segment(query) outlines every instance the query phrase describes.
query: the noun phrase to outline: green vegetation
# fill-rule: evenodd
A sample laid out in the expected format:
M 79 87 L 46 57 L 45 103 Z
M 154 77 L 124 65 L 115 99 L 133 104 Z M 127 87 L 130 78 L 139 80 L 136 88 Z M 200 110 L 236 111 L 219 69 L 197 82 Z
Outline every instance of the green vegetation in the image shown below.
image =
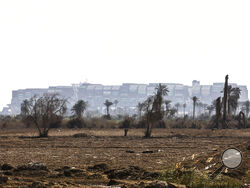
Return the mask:
M 164 116 L 163 102 L 163 97 L 167 95 L 168 91 L 167 87 L 164 85 L 159 84 L 156 88 L 156 93 L 152 96 L 148 97 L 148 98 L 143 104 L 144 117 L 146 121 L 146 126 L 145 137 L 147 138 L 151 137 L 151 134 L 153 125 L 157 123 L 162 120 Z

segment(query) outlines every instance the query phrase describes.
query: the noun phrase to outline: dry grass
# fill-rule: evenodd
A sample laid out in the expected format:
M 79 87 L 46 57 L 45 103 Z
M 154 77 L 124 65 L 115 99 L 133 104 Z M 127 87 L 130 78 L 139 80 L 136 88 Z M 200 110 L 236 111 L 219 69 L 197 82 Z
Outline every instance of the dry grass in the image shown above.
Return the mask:
M 250 137 L 250 129 L 221 129 L 217 130 L 203 129 L 163 129 L 157 128 L 159 129 L 153 129 L 152 136 L 153 137 L 167 137 L 176 134 L 185 135 L 189 137 L 235 137 Z M 85 133 L 90 136 L 95 136 L 112 137 L 117 136 L 117 137 L 125 135 L 124 134 L 124 130 L 122 129 L 85 129 L 87 128 L 81 129 L 74 129 L 60 128 L 58 129 L 51 129 L 49 133 L 49 136 L 73 136 L 74 134 L 81 133 Z M 34 128 L 23 128 L 21 129 L 2 129 L 0 132 L 0 136 L 4 136 L 3 137 L 7 136 L 16 137 L 25 136 L 27 137 L 38 136 L 38 131 Z M 128 136 L 131 137 L 143 137 L 145 129 L 129 129 Z

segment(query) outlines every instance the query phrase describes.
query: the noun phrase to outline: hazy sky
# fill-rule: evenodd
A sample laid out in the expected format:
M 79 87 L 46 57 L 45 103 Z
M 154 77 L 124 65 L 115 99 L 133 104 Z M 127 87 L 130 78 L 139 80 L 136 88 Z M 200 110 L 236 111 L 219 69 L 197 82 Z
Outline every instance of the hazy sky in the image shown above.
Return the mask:
M 210 0 L 205 1 L 199 0 L 195 1 L 183 0 L 164 1 L 128 0 L 121 1 L 117 0 L 111 1 L 104 0 L 74 1 L 55 0 L 25 1 L 0 0 L 0 80 L 1 86 L 0 108 L 11 102 L 11 90 L 25 88 L 46 87 L 54 85 L 66 85 L 87 81 L 91 83 L 112 84 L 120 84 L 124 82 L 146 83 L 153 82 L 173 82 L 191 85 L 193 79 L 200 80 L 202 84 L 210 84 L 214 82 L 223 82 L 226 74 L 230 74 L 230 81 L 250 86 L 249 66 L 250 60 L 250 1 Z

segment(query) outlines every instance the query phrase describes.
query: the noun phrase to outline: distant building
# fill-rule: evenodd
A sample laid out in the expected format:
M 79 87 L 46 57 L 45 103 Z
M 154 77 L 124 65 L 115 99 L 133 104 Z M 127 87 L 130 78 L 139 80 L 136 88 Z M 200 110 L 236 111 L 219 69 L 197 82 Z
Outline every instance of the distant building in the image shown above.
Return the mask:
M 68 108 L 71 108 L 76 101 L 82 99 L 88 101 L 89 106 L 88 109 L 92 111 L 98 111 L 102 113 L 106 107 L 103 104 L 106 99 L 111 101 L 118 100 L 119 102 L 117 106 L 119 108 L 116 110 L 131 113 L 135 113 L 138 102 L 142 102 L 149 96 L 153 94 L 158 83 L 142 84 L 129 83 L 125 83 L 121 85 L 107 85 L 84 83 L 82 84 L 74 84 L 71 86 L 57 86 L 51 87 L 44 89 L 24 89 L 16 90 L 12 92 L 12 99 L 8 109 L 5 108 L 4 111 L 10 113 L 14 115 L 20 113 L 20 106 L 23 100 L 28 99 L 35 95 L 41 96 L 44 93 L 58 93 L 62 96 L 68 100 Z M 182 84 L 174 83 L 161 83 L 167 85 L 169 92 L 167 97 L 166 95 L 166 99 L 171 100 L 172 107 L 176 103 L 184 104 L 185 103 L 188 105 L 187 110 L 190 108 L 190 110 L 192 105 L 191 96 L 197 96 L 202 103 L 210 104 L 215 99 L 223 94 L 224 83 L 213 83 L 213 85 L 200 85 L 200 82 L 196 80 L 192 81 L 192 86 L 187 86 Z M 241 90 L 241 94 L 240 101 L 244 101 L 248 100 L 248 91 L 246 86 L 238 85 L 233 83 L 229 85 L 231 85 L 234 87 L 239 87 Z
M 11 111 L 9 107 L 3 107 L 2 112 L 1 110 L 0 115 L 6 115 L 4 116 L 8 115 L 11 115 Z

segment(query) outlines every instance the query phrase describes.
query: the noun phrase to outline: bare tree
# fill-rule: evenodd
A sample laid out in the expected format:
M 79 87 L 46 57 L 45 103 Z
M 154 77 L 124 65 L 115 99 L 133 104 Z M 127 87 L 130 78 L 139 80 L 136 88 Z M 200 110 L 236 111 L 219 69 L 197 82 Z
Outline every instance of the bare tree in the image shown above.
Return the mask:
M 66 112 L 66 104 L 67 100 L 65 99 L 60 98 L 58 94 L 49 94 L 47 93 L 40 97 L 35 96 L 28 100 L 26 100 L 22 103 L 21 108 L 21 115 L 27 120 L 33 123 L 36 127 L 39 133 L 40 138 L 41 137 L 47 137 L 48 133 L 51 128 L 51 126 L 61 120 L 63 116 Z

